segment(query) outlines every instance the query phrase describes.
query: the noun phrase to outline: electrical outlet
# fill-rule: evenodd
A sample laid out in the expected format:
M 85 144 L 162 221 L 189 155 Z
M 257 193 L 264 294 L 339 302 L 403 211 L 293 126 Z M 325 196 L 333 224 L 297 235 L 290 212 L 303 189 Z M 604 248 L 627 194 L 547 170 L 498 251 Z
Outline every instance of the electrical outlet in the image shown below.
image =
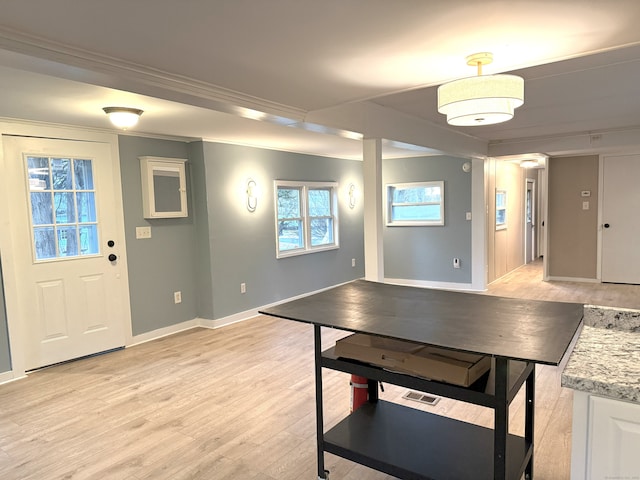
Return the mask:
M 241 294 L 245 294 L 246 292 L 246 282 L 245 284 L 244 282 L 240 284 L 240 292 Z
M 460 267 L 460 262 L 459 258 L 454 258 L 453 261 L 453 268 L 455 269 L 459 269 Z
M 174 303 L 177 304 L 181 303 L 181 291 L 178 291 L 174 292 Z
M 356 259 L 354 258 L 352 258 L 351 266 L 354 267 L 356 266 Z

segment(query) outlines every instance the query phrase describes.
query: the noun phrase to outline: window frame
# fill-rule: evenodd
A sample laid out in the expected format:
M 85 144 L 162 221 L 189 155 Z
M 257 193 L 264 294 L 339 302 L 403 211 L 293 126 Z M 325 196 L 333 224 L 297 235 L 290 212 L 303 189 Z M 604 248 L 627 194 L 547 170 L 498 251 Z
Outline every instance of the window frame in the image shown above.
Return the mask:
M 339 227 L 338 204 L 338 182 L 295 181 L 283 180 L 274 180 L 274 187 L 275 240 L 276 258 L 278 259 L 336 249 L 339 249 Z M 283 188 L 296 189 L 300 190 L 300 217 L 291 218 L 291 220 L 301 220 L 303 237 L 302 241 L 303 247 L 285 250 L 280 250 L 279 221 L 278 202 L 278 192 L 279 188 Z M 315 219 L 322 219 L 325 218 L 332 218 L 333 242 L 329 244 L 324 244 L 316 246 L 311 246 L 311 221 Z M 329 190 L 330 208 L 331 215 L 313 216 L 310 215 L 308 198 L 310 190 L 322 190 L 324 189 Z
M 508 202 L 508 198 L 506 189 L 496 189 L 495 204 L 495 210 L 496 214 L 495 223 L 495 231 L 503 230 L 507 230 L 507 218 L 508 208 L 507 210 Z M 504 206 L 498 207 L 498 197 L 503 195 L 504 201 Z M 499 223 L 499 212 L 504 210 L 503 221 Z
M 385 189 L 386 197 L 386 224 L 388 227 L 403 226 L 445 226 L 445 194 L 444 181 L 439 181 L 429 181 L 402 183 L 387 184 Z M 416 188 L 432 187 L 436 186 L 440 188 L 440 202 L 423 202 L 415 203 L 415 205 L 440 205 L 440 212 L 439 219 L 435 220 L 422 219 L 412 220 L 394 220 L 392 214 L 394 206 L 407 204 L 401 204 L 393 203 L 393 191 L 399 188 L 405 189 Z

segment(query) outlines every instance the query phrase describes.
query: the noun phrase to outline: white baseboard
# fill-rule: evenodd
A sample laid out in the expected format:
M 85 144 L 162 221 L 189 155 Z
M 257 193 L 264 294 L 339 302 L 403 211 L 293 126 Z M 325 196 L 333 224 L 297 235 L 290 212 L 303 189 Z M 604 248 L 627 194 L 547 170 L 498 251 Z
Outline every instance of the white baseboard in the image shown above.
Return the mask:
M 350 282 L 345 282 L 340 284 L 335 285 L 281 300 L 255 308 L 217 319 L 213 320 L 200 319 L 200 326 L 211 328 L 218 328 L 252 318 L 260 315 L 259 311 L 284 303 L 302 298 L 334 288 L 338 286 L 343 285 Z
M 206 328 L 216 329 L 252 318 L 259 315 L 257 308 L 216 319 L 198 319 L 199 323 L 199 326 Z
M 473 284 L 469 283 L 440 282 L 436 281 L 428 281 L 405 279 L 385 278 L 385 283 L 397 285 L 420 287 L 421 288 L 427 288 L 462 291 L 485 291 L 474 288 Z
M 321 292 L 349 282 L 345 282 L 341 284 L 331 286 L 311 292 L 292 297 L 224 317 L 213 319 L 196 318 L 182 323 L 159 329 L 148 332 L 132 337 L 131 342 L 127 344 L 127 348 L 133 346 L 186 330 L 197 327 L 209 328 L 214 329 L 219 328 L 253 318 L 259 315 L 259 311 L 274 306 Z
M 200 326 L 198 318 L 190 320 L 181 323 L 158 329 L 138 335 L 133 336 L 130 342 L 125 346 L 129 347 L 140 344 L 170 335 L 193 328 Z
M 7 371 L 9 372 L 4 372 L 0 373 L 0 385 L 21 379 L 26 378 L 26 375 L 22 375 L 16 376 L 15 375 L 13 371 Z

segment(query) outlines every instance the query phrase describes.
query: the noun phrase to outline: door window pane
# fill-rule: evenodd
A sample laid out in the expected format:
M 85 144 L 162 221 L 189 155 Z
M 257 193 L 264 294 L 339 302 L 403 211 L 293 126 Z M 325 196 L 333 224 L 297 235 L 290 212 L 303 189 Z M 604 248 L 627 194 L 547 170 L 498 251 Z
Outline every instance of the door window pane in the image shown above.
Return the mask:
M 100 254 L 99 230 L 97 220 L 96 193 L 94 188 L 93 164 L 91 159 L 50 158 L 46 157 L 26 157 L 30 195 L 31 221 L 33 235 L 34 257 L 36 261 L 43 260 Z
M 74 159 L 74 168 L 76 183 L 75 190 L 94 190 L 93 181 L 93 176 L 92 165 L 91 160 L 79 159 Z
M 28 164 L 29 186 L 31 191 L 38 190 L 50 190 L 50 174 L 48 158 L 30 157 L 28 159 Z
M 99 253 L 98 242 L 98 238 L 97 225 L 93 224 L 94 225 L 83 225 L 79 227 L 80 251 L 80 255 L 90 255 Z
M 30 195 L 31 199 L 32 221 L 33 225 L 49 225 L 53 224 L 53 216 L 51 196 L 51 192 L 32 192 Z
M 56 257 L 56 248 L 54 227 L 50 226 L 48 227 L 42 227 L 34 228 L 34 236 L 36 260 L 50 259 Z
M 71 170 L 71 163 L 69 159 L 59 158 L 52 158 L 51 163 L 53 179 L 53 188 L 56 190 L 71 190 L 73 185 Z
M 78 256 L 78 246 L 76 234 L 76 226 L 63 226 L 56 229 L 58 236 L 58 252 L 60 257 L 74 256 Z
M 96 222 L 97 218 L 96 219 L 95 198 L 93 192 L 77 192 L 77 203 L 78 221 L 79 223 Z
M 74 193 L 70 192 L 55 192 L 54 195 L 55 217 L 56 223 L 73 223 L 76 221 L 74 200 Z

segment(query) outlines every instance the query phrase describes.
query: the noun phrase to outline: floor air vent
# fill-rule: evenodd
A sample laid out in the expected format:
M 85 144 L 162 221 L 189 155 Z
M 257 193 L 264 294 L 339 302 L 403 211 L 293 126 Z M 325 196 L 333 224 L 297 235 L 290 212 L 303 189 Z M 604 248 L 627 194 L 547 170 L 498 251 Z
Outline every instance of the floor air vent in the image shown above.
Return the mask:
M 417 392 L 409 391 L 403 397 L 403 398 L 415 401 L 429 405 L 436 405 L 440 398 L 435 396 L 425 394 Z

